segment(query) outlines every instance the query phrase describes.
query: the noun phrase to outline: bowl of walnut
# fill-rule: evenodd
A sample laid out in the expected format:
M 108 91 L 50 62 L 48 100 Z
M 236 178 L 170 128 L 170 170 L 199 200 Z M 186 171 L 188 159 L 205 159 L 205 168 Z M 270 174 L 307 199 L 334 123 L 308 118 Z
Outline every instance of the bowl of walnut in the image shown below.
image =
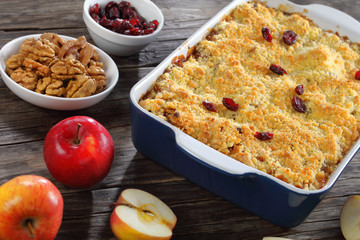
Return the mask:
M 73 38 L 52 33 L 45 33 L 43 34 L 36 34 L 20 37 L 9 42 L 0 51 L 0 71 L 3 81 L 12 92 L 24 100 L 40 107 L 56 110 L 76 110 L 89 107 L 98 103 L 108 96 L 115 86 L 118 80 L 119 75 L 117 67 L 113 60 L 103 51 L 87 42 L 85 37 Z

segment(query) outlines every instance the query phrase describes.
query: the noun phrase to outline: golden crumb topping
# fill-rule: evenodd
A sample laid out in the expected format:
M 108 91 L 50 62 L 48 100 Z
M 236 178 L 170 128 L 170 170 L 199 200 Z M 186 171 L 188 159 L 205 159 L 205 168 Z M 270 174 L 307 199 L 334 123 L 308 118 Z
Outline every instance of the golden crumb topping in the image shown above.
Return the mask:
M 296 13 L 291 14 L 267 7 L 259 3 L 246 3 L 238 6 L 212 29 L 210 33 L 196 45 L 194 53 L 189 56 L 186 61 L 171 65 L 158 79 L 152 88 L 139 102 L 142 107 L 176 126 L 186 133 L 207 145 L 243 163 L 267 173 L 295 186 L 304 189 L 318 189 L 324 186 L 328 178 L 358 137 L 360 128 L 360 82 L 354 77 L 360 66 L 359 45 L 345 40 L 335 34 L 322 30 L 300 14 Z

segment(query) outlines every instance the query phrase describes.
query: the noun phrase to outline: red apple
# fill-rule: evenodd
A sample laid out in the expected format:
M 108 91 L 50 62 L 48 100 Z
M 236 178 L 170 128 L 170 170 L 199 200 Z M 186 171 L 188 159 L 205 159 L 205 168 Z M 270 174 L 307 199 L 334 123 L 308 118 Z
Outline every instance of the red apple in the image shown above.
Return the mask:
M 45 178 L 33 175 L 22 175 L 12 179 L 0 186 L 0 239 L 23 240 L 51 240 L 55 238 L 61 225 L 63 213 L 63 199 L 61 194 L 54 184 Z
M 43 147 L 43 156 L 48 169 L 54 178 L 65 185 L 76 188 L 83 188 L 88 187 L 97 183 L 104 179 L 110 170 L 114 156 L 114 143 L 111 136 L 104 126 L 92 118 L 85 116 L 75 116 L 64 119 L 52 127 L 46 136 Z

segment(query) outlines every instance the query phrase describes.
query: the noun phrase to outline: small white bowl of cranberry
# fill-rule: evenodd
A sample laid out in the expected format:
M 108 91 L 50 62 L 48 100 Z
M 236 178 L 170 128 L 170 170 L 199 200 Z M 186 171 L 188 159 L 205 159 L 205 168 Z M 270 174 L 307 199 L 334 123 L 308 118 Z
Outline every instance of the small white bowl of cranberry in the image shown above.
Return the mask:
M 130 0 L 124 1 L 94 0 L 85 0 L 83 7 L 83 18 L 91 37 L 97 46 L 106 52 L 113 55 L 120 56 L 127 56 L 135 54 L 144 48 L 153 41 L 157 37 L 163 26 L 164 22 L 164 18 L 162 12 L 154 3 L 149 0 Z

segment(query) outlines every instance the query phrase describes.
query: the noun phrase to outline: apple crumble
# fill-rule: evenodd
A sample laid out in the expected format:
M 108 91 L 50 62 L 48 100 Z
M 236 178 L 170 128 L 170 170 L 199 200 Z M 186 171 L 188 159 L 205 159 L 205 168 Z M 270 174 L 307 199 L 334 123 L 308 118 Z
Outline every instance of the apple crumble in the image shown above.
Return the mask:
M 239 5 L 226 16 L 194 47 L 194 51 L 182 61 L 174 61 L 157 80 L 149 91 L 139 100 L 139 104 L 145 109 L 167 121 L 201 142 L 247 165 L 260 170 L 299 188 L 313 190 L 322 188 L 330 175 L 360 135 L 360 55 L 359 45 L 328 31 L 324 31 L 299 13 L 286 13 L 257 2 L 250 2 Z

